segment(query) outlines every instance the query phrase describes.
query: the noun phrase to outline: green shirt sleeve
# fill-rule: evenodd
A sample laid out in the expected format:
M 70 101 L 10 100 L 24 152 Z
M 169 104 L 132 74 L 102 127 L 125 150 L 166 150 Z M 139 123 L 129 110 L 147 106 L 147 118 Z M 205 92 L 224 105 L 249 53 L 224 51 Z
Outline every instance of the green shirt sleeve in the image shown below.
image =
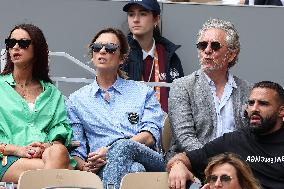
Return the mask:
M 50 142 L 58 140 L 62 142 L 66 147 L 69 147 L 71 143 L 72 131 L 67 119 L 67 113 L 63 97 L 60 92 L 60 95 L 58 94 L 55 95 L 52 109 L 54 110 L 53 115 L 53 117 L 48 127 L 47 126 L 48 140 Z

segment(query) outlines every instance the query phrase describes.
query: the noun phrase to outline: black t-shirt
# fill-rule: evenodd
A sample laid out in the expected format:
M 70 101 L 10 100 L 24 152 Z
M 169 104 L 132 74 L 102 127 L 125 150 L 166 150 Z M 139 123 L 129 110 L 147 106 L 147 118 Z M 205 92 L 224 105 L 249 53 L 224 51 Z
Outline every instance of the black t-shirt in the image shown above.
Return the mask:
M 218 154 L 226 152 L 231 152 L 240 155 L 250 166 L 255 176 L 259 181 L 264 189 L 284 189 L 284 128 L 282 127 L 281 129 L 271 134 L 265 136 L 261 136 L 255 135 L 248 130 L 250 129 L 243 129 L 229 133 L 224 134 L 223 136 L 216 139 L 206 144 L 205 144 L 203 148 L 192 151 L 187 154 L 191 162 L 194 173 L 201 177 L 207 164 L 209 158 Z

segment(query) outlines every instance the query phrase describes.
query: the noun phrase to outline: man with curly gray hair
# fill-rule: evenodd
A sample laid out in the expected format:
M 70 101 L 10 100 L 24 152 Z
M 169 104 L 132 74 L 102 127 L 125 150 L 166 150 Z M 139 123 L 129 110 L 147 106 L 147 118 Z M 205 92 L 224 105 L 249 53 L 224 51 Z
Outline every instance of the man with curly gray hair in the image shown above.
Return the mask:
M 229 70 L 232 66 L 236 64 L 240 50 L 240 43 L 238 33 L 234 26 L 231 22 L 219 19 L 211 19 L 206 22 L 198 33 L 196 47 L 197 47 L 199 62 L 202 68 L 189 75 L 174 81 L 170 91 L 169 104 L 169 115 L 173 136 L 172 146 L 167 154 L 167 160 L 178 152 L 188 151 L 200 148 L 206 143 L 224 134 L 246 126 L 247 124 L 244 117 L 244 108 L 250 89 L 250 83 L 232 75 Z
M 199 31 L 198 35 L 197 36 L 197 45 L 201 38 L 204 34 L 205 31 L 211 29 L 219 29 L 223 30 L 226 34 L 225 41 L 226 41 L 228 53 L 236 51 L 235 52 L 236 54 L 234 58 L 229 64 L 229 68 L 236 64 L 238 60 L 238 56 L 240 51 L 240 45 L 239 36 L 237 31 L 232 23 L 228 21 L 226 21 L 219 19 L 211 19 L 207 21 Z

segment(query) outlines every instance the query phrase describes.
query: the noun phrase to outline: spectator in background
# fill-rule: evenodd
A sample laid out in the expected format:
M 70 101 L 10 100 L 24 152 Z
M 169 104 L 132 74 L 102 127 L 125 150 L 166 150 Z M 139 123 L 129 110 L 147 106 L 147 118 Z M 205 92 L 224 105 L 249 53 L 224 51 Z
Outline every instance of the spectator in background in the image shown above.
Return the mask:
M 240 45 L 239 36 L 234 26 L 231 22 L 218 19 L 209 19 L 203 26 L 199 32 L 197 38 L 197 50 L 201 69 L 192 73 L 191 75 L 178 79 L 174 81 L 170 91 L 169 104 L 169 115 L 173 136 L 173 144 L 166 158 L 172 157 L 176 151 L 183 151 L 187 152 L 191 150 L 200 148 L 206 143 L 228 132 L 234 131 L 237 128 L 241 128 L 247 125 L 243 115 L 244 111 L 243 107 L 246 102 L 250 87 L 249 83 L 231 74 L 229 70 L 237 63 L 240 50 Z
M 272 5 L 279 6 L 283 6 L 284 2 L 284 0 L 245 0 L 245 4 L 250 5 Z
M 160 21 L 160 12 L 161 12 L 159 4 L 156 0 L 143 0 L 139 1 L 132 0 L 123 7 L 123 11 L 127 12 L 128 18 L 128 24 L 130 32 L 128 35 L 128 42 L 130 46 L 130 52 L 122 69 L 127 72 L 129 78 L 137 81 L 156 82 L 166 82 L 170 83 L 175 79 L 184 76 L 184 75 L 180 59 L 175 52 L 180 46 L 174 44 L 167 39 L 161 36 L 160 31 L 158 26 Z M 155 87 L 156 94 L 161 104 L 162 108 L 165 112 L 168 112 L 168 93 L 169 89 L 165 87 Z
M 268 81 L 262 81 L 254 85 L 247 103 L 247 121 L 250 126 L 230 133 L 226 133 L 222 136 L 204 145 L 202 148 L 184 153 L 180 153 L 174 156 L 167 164 L 167 169 L 169 172 L 169 182 L 172 189 L 183 189 L 187 180 L 193 180 L 193 173 L 200 178 L 208 162 L 208 158 L 212 157 L 221 153 L 230 152 L 237 154 L 243 158 L 250 166 L 254 175 L 259 181 L 262 186 L 262 189 L 284 189 L 284 163 L 283 159 L 284 155 L 283 147 L 284 143 L 284 129 L 283 125 L 284 109 L 284 91 L 283 87 L 276 83 Z
M 38 27 L 31 24 L 21 24 L 14 27 L 5 41 L 7 53 L 7 63 L 0 77 L 0 97 L 1 101 L 0 106 L 0 154 L 2 161 L 0 168 L 0 177 L 1 181 L 18 183 L 17 182 L 21 173 L 27 170 L 38 169 L 56 169 L 69 167 L 69 157 L 68 152 L 65 146 L 68 146 L 70 142 L 72 131 L 67 121 L 67 116 L 63 97 L 57 88 L 53 85 L 51 80 L 48 75 L 49 71 L 48 64 L 48 45 L 42 32 Z
M 206 181 L 205 179 L 206 184 L 200 189 L 212 189 L 216 188 L 231 189 L 261 189 L 260 185 L 255 178 L 248 164 L 244 161 L 238 155 L 231 153 L 224 153 L 215 156 L 210 159 L 208 164 L 205 170 L 205 175 Z
M 160 134 L 162 126 L 163 112 L 152 88 L 134 80 L 125 80 L 124 74 L 120 71 L 119 66 L 123 64 L 128 54 L 128 45 L 126 37 L 119 29 L 107 28 L 98 32 L 92 40 L 90 44 L 90 55 L 96 70 L 96 77 L 93 83 L 82 88 L 70 95 L 67 104 L 70 121 L 74 132 L 74 140 L 80 141 L 81 145 L 70 153 L 78 162 L 78 169 L 92 172 L 98 174 L 104 183 L 104 189 L 113 184 L 115 188 L 119 188 L 122 177 L 129 172 L 154 171 L 164 171 L 164 161 L 162 155 L 154 150 L 160 139 Z

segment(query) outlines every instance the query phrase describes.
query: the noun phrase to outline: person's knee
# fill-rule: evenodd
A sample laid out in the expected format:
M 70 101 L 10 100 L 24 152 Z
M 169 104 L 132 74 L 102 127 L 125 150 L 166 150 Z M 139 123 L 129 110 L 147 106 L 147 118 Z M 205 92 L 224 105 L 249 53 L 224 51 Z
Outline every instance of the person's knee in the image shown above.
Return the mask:
M 134 163 L 130 166 L 130 168 L 129 172 L 131 173 L 140 172 L 146 172 L 146 170 L 144 166 L 140 163 L 136 162 L 132 162 Z
M 64 145 L 60 144 L 53 144 L 52 146 L 48 148 L 48 153 L 46 155 L 48 156 L 45 158 L 49 159 L 53 159 L 53 160 L 55 159 L 59 161 L 63 164 L 69 165 L 69 153 L 67 149 Z
M 127 159 L 129 158 L 131 159 L 134 148 L 133 145 L 134 147 L 133 143 L 135 143 L 135 142 L 128 139 L 122 139 L 120 140 L 115 142 L 108 151 L 107 156 L 109 162 L 116 161 L 117 161 L 118 158 L 122 158 L 122 157 Z
M 64 145 L 60 144 L 53 144 L 50 148 L 50 152 L 56 154 L 54 155 L 63 156 L 67 156 L 67 158 L 69 154 L 67 149 Z
M 110 148 L 115 149 L 119 151 L 126 151 L 130 150 L 135 146 L 137 142 L 134 141 L 129 139 L 123 139 L 116 141 L 112 146 L 112 147 Z

